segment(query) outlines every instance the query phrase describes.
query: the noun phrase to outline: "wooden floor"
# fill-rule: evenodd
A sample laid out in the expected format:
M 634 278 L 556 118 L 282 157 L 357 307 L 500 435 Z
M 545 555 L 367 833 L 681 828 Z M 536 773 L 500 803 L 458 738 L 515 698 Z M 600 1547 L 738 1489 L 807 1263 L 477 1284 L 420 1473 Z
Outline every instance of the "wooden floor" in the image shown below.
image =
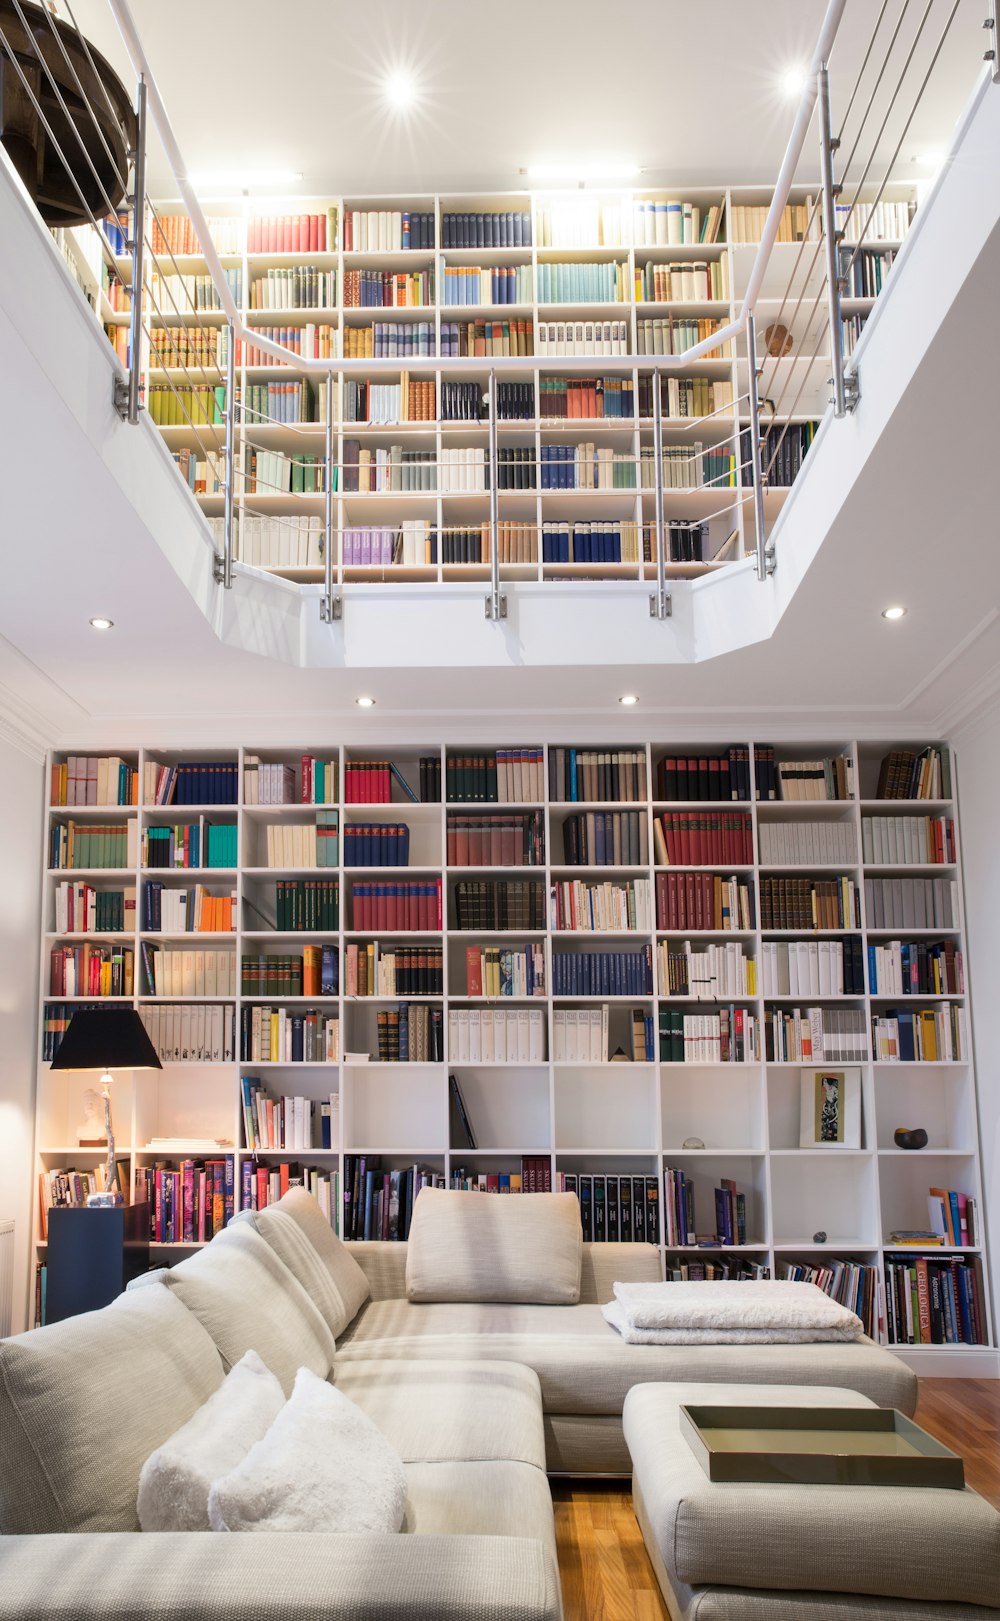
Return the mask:
M 668 1621 L 668 1614 L 646 1554 L 625 1483 L 553 1483 L 555 1520 L 566 1621 Z M 967 1483 L 1000 1508 L 1000 1380 L 921 1380 L 917 1422 L 964 1457 Z

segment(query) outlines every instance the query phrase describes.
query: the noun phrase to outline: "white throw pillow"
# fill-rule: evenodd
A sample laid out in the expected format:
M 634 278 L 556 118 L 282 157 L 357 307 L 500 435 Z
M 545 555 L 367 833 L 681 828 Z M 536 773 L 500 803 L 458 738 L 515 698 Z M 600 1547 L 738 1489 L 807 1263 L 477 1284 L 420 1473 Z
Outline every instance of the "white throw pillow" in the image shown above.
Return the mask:
M 209 1495 L 209 1520 L 213 1530 L 252 1531 L 399 1532 L 406 1504 L 406 1480 L 400 1456 L 367 1415 L 338 1390 L 304 1367 L 298 1372 L 291 1396 L 266 1434 L 225 1478 L 217 1479 Z
M 142 1531 L 209 1531 L 208 1498 L 213 1481 L 231 1472 L 246 1456 L 251 1447 L 265 1435 L 283 1407 L 285 1398 L 281 1385 L 254 1350 L 247 1351 L 221 1385 L 180 1429 L 147 1459 L 140 1473 L 137 1510 Z

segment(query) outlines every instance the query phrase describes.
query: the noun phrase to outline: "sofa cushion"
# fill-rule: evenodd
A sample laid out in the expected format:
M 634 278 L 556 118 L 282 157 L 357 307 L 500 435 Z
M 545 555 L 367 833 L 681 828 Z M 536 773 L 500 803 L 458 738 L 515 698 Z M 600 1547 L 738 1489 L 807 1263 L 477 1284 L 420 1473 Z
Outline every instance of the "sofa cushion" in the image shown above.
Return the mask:
M 256 1442 L 233 1471 L 213 1484 L 207 1501 L 211 1529 L 219 1531 L 395 1533 L 401 1529 L 406 1498 L 406 1482 L 401 1459 L 367 1415 L 333 1386 L 302 1367 L 296 1376 L 292 1395 L 264 1436 Z
M 257 1212 L 245 1211 L 235 1218 L 235 1224 L 249 1225 L 266 1241 L 303 1287 L 335 1337 L 348 1325 L 370 1293 L 366 1277 L 338 1237 L 333 1233 L 316 1200 L 302 1189 L 293 1189 L 277 1203 Z
M 221 1231 L 207 1246 L 163 1274 L 167 1286 L 202 1323 L 221 1352 L 227 1367 L 234 1367 L 249 1348 L 257 1351 L 289 1396 L 298 1367 L 305 1366 L 322 1378 L 328 1375 L 335 1353 L 334 1336 L 315 1304 L 269 1243 L 248 1225 L 237 1223 Z
M 137 1507 L 139 1521 L 143 1532 L 209 1531 L 208 1498 L 214 1481 L 230 1473 L 246 1456 L 252 1446 L 264 1436 L 285 1403 L 281 1385 L 254 1351 L 248 1351 L 203 1405 L 145 1461 L 139 1480 Z
M 554 1521 L 550 1489 L 545 1473 L 529 1465 L 504 1459 L 490 1463 L 462 1461 L 406 1464 L 407 1499 L 403 1531 L 426 1535 L 466 1535 L 511 1536 L 539 1539 L 555 1555 Z
M 879 1404 L 912 1413 L 916 1403 L 916 1378 L 904 1363 L 866 1338 L 853 1343 L 750 1347 L 726 1345 L 672 1346 L 628 1346 L 604 1320 L 599 1305 L 549 1306 L 462 1303 L 419 1304 L 393 1299 L 368 1303 L 338 1343 L 337 1378 L 348 1360 L 370 1356 L 408 1361 L 420 1357 L 523 1362 L 538 1374 L 546 1413 L 620 1414 L 626 1393 L 636 1382 L 689 1380 L 838 1385 L 859 1390 Z
M 406 1292 L 411 1302 L 463 1301 L 522 1302 L 569 1305 L 579 1300 L 582 1242 L 578 1202 L 575 1195 L 554 1193 L 528 1194 L 510 1198 L 424 1187 L 415 1202 L 407 1247 Z
M 177 1297 L 159 1284 L 121 1296 L 108 1307 L 0 1341 L 0 1533 L 139 1531 L 136 1502 L 140 1471 L 147 1457 L 188 1420 L 222 1383 L 224 1370 L 219 1353 L 208 1333 Z
M 537 1375 L 526 1366 L 508 1362 L 475 1361 L 458 1367 L 453 1361 L 415 1360 L 402 1370 L 398 1361 L 369 1359 L 337 1364 L 336 1386 L 365 1411 L 407 1463 L 506 1460 L 530 1464 L 543 1472 L 546 1466 L 540 1389 Z
M 669 1576 L 684 1585 L 853 1592 L 919 1600 L 1000 1606 L 1000 1514 L 971 1490 L 750 1484 L 728 1485 L 711 1482 L 679 1430 L 678 1409 L 681 1401 L 711 1401 L 711 1387 L 699 1382 L 689 1389 L 645 1387 L 631 1391 L 625 1405 L 624 1427 L 651 1534 Z M 749 1382 L 752 1373 L 721 1394 L 722 1399 L 760 1405 L 853 1405 L 853 1392 L 783 1389 L 772 1392 Z

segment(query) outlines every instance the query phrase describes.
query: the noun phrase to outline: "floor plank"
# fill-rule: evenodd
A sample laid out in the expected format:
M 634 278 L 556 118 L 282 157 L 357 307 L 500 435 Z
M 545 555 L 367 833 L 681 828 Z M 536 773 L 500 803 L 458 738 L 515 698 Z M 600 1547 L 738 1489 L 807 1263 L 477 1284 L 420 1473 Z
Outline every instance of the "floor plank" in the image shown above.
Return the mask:
M 590 1481 L 553 1482 L 556 1534 L 566 1621 L 670 1621 L 634 1516 L 627 1482 Z M 964 1458 L 967 1483 L 1000 1509 L 1000 1381 L 978 1380 L 921 1379 L 916 1421 Z

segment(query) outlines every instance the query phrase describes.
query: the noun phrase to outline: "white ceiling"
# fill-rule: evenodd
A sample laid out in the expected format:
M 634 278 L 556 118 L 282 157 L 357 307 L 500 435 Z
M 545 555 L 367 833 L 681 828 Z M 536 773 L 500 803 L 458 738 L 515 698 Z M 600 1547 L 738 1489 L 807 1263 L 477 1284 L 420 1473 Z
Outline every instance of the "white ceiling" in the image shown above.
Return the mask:
M 772 181 L 785 146 L 792 106 L 780 83 L 788 68 L 810 61 L 826 0 L 712 0 L 506 0 L 496 5 L 480 0 L 286 0 L 282 7 L 256 0 L 132 0 L 132 13 L 189 171 L 275 169 L 302 172 L 299 192 L 337 195 L 524 188 L 523 169 L 533 162 L 628 160 L 645 171 L 637 184 L 764 183 Z M 905 139 L 896 173 L 904 179 L 925 171 L 913 158 L 944 147 L 982 58 L 984 0 L 961 0 L 927 95 Z M 901 9 L 908 10 L 877 96 L 874 135 L 926 5 L 876 7 L 875 0 L 849 0 L 832 62 L 834 123 L 840 122 L 880 10 L 886 14 L 863 84 L 872 87 Z M 879 151 L 889 159 L 953 0 L 931 0 L 927 20 Z M 70 0 L 78 23 L 131 83 L 131 71 L 106 0 Z M 382 90 L 393 71 L 407 71 L 419 89 L 419 102 L 406 118 L 391 112 Z M 175 195 L 162 152 L 151 157 L 150 184 L 153 195 Z M 819 165 L 811 144 L 801 172 L 812 177 Z M 862 93 L 847 129 L 854 130 L 868 98 Z

